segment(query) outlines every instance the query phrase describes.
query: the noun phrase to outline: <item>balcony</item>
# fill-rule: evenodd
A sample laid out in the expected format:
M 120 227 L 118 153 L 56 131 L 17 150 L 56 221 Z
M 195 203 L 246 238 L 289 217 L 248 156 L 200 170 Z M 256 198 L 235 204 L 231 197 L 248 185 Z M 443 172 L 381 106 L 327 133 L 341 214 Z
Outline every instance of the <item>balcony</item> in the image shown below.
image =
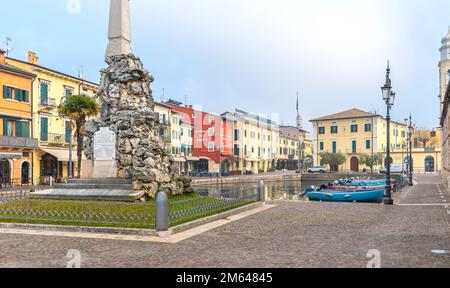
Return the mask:
M 0 136 L 0 146 L 3 147 L 7 147 L 25 149 L 34 149 L 38 148 L 38 139 L 30 138 L 17 137 L 5 136 Z
M 46 144 L 51 145 L 68 145 L 69 143 L 68 139 L 67 139 L 65 134 L 48 133 L 46 134 L 41 134 L 41 138 L 40 141 Z M 74 136 L 72 139 L 72 144 L 75 145 L 77 144 L 76 138 Z
M 40 99 L 40 100 L 39 104 L 40 108 L 56 108 L 58 106 L 56 102 L 56 99 L 52 98 L 47 98 L 49 99 Z

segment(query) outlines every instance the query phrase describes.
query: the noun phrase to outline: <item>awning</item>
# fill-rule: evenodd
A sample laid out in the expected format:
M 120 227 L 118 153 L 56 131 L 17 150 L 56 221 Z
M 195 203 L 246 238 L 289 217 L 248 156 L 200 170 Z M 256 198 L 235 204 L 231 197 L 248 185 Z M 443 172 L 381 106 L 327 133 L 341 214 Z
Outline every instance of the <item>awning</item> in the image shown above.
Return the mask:
M 186 162 L 186 159 L 184 158 L 178 157 L 174 157 L 175 162 Z
M 67 149 L 48 148 L 44 148 L 40 147 L 40 151 L 41 150 L 57 158 L 59 162 L 60 161 L 67 162 L 69 161 L 69 150 Z M 72 161 L 77 161 L 77 151 L 75 147 L 72 152 Z M 87 160 L 83 152 L 83 155 L 82 160 Z

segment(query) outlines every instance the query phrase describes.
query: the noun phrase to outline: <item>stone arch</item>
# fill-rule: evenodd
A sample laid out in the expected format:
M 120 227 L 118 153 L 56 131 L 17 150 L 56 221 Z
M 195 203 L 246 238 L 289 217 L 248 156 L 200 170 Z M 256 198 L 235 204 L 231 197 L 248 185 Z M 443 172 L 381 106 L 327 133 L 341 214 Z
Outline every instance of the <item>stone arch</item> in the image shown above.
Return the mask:
M 427 156 L 425 159 L 425 172 L 430 173 L 434 173 L 435 171 L 435 160 L 433 156 Z
M 32 166 L 30 161 L 28 160 L 23 160 L 20 166 L 21 167 L 20 171 L 21 175 L 21 184 L 24 185 L 31 185 L 32 183 Z

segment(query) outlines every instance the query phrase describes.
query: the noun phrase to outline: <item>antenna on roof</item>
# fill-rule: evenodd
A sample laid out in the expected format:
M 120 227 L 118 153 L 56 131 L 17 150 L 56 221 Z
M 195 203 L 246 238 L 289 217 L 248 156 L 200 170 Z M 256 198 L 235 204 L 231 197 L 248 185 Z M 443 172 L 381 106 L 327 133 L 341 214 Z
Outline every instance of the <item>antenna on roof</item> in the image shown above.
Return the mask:
M 85 77 L 84 74 L 84 67 L 83 65 L 79 65 L 77 68 L 78 76 L 79 79 L 83 79 L 83 81 Z
M 5 41 L 2 42 L 6 45 L 5 51 L 6 49 L 6 55 L 8 58 L 10 51 L 11 53 L 14 49 L 9 46 L 10 42 L 12 42 L 12 38 L 10 37 L 6 37 Z
M 161 103 L 164 103 L 165 99 L 165 88 L 163 88 L 163 92 L 161 98 Z

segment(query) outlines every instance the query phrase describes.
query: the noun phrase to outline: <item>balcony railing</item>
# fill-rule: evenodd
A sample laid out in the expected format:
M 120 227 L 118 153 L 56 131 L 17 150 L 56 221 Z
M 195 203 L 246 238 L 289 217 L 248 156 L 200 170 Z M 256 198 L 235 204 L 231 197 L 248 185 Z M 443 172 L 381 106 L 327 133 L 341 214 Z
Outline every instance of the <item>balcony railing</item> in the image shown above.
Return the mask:
M 33 149 L 38 148 L 38 139 L 30 138 L 18 137 L 4 136 L 0 136 L 0 146 L 5 147 L 20 148 Z
M 68 136 L 67 138 L 65 134 L 50 133 L 46 133 L 48 134 L 41 133 L 41 142 L 44 142 L 48 144 L 58 145 L 62 145 L 69 144 L 69 141 Z M 74 137 L 72 137 L 72 144 L 75 145 L 77 144 L 76 138 Z
M 49 99 L 40 99 L 39 105 L 42 107 L 54 108 L 58 106 L 56 102 L 56 99 L 52 98 L 47 98 Z

